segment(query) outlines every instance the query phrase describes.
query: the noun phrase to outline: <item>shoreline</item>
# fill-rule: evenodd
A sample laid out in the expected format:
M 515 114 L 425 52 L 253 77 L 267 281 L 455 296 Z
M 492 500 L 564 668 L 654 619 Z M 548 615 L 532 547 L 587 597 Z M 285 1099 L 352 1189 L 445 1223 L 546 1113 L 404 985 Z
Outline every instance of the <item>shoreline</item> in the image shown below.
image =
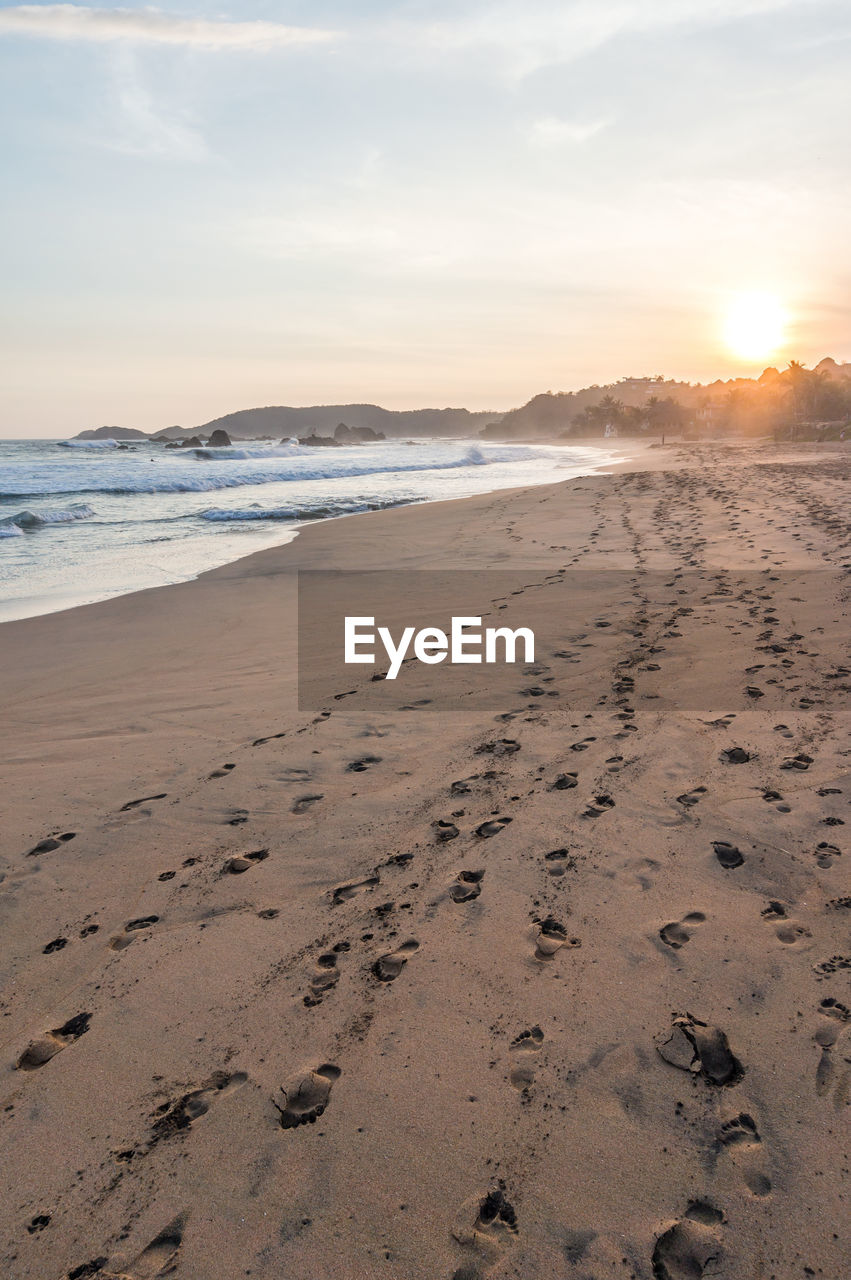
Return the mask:
M 848 1173 L 840 1133 L 851 1093 L 846 890 L 841 850 L 851 791 L 847 759 L 847 531 L 851 451 L 665 448 L 607 473 L 318 522 L 291 543 L 259 551 L 184 582 L 1 626 L 7 816 L 1 835 L 3 1165 L 16 1173 L 0 1214 L 0 1262 L 12 1280 L 79 1275 L 279 1276 L 332 1280 L 551 1277 L 653 1272 L 718 1259 L 723 1276 L 845 1274 Z M 498 688 L 488 709 L 435 707 L 434 670 L 406 669 L 390 702 L 378 704 L 367 667 L 310 712 L 296 703 L 296 571 L 399 567 L 419 604 L 439 617 L 445 596 L 416 570 L 498 570 L 517 578 L 515 606 L 546 637 L 534 661 Z M 469 612 L 500 608 L 485 573 L 470 576 Z
M 249 551 L 245 551 L 170 582 L 156 583 L 149 586 L 120 589 L 108 595 L 89 598 L 89 592 L 84 592 L 81 599 L 70 599 L 66 596 L 61 597 L 64 602 L 52 607 L 40 608 L 34 613 L 27 612 L 17 616 L 0 617 L 0 627 L 9 622 L 25 621 L 32 618 L 49 616 L 128 595 L 157 589 L 161 586 L 176 585 L 193 581 L 204 574 L 247 558 L 259 551 L 282 547 L 296 540 L 300 533 L 314 525 L 355 515 L 370 514 L 367 510 L 322 517 L 316 520 L 305 520 L 289 523 L 281 522 L 281 529 L 273 535 L 270 529 L 267 536 L 281 539 Z M 613 442 L 600 441 L 592 445 L 573 446 L 592 448 L 604 458 L 608 456 L 625 454 L 618 462 L 602 461 L 597 466 L 591 466 L 580 474 L 601 474 L 621 464 L 630 465 L 646 452 L 647 446 L 638 441 L 634 442 L 628 453 Z M 462 501 L 463 498 L 438 498 L 405 498 L 382 506 L 378 510 L 390 510 L 409 505 L 423 505 L 444 501 Z M 452 443 L 476 445 L 476 440 L 459 440 Z M 509 447 L 509 442 L 486 442 L 496 446 Z M 508 491 L 508 489 L 483 489 L 483 493 Z M 524 484 L 509 487 L 528 487 Z M 553 483 L 547 480 L 540 483 Z

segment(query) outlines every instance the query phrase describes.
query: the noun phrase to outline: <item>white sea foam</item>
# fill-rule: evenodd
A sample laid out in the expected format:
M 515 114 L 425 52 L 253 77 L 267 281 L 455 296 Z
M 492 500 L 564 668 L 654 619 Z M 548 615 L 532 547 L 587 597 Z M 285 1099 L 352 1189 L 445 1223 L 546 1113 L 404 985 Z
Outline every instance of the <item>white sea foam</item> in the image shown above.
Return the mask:
M 73 504 L 66 508 L 51 508 L 40 511 L 24 510 L 8 518 L 9 524 L 20 532 L 24 530 L 31 530 L 46 526 L 71 523 L 81 520 L 92 518 L 95 513 L 91 507 L 85 504 Z
M 105 439 L 87 440 L 82 440 L 72 439 L 58 442 L 60 447 L 66 448 L 79 449 L 105 450 L 117 448 L 119 442 L 111 438 L 103 438 Z

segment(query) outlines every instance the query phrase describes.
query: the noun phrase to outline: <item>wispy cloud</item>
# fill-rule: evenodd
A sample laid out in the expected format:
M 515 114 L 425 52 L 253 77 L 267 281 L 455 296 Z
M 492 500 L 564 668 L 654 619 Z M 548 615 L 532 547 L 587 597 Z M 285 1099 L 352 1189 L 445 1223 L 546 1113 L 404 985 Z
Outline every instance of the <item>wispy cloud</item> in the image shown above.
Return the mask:
M 23 5 L 0 9 L 0 35 L 19 35 L 61 40 L 76 40 L 103 43 L 116 41 L 188 46 L 213 50 L 240 49 L 261 51 L 274 48 L 325 43 L 340 35 L 334 31 L 286 25 L 268 21 L 234 21 L 172 16 L 154 9 L 98 9 L 70 4 L 51 5 Z
M 205 138 L 188 112 L 171 104 L 160 93 L 155 97 L 140 80 L 135 52 L 130 47 L 120 46 L 114 53 L 112 69 L 118 110 L 113 121 L 113 134 L 96 140 L 109 149 L 128 155 L 192 163 L 200 162 L 210 158 L 211 153 Z
M 590 121 L 581 121 L 564 119 L 552 116 L 545 116 L 533 122 L 529 131 L 529 138 L 533 146 L 543 149 L 553 149 L 568 145 L 582 145 L 608 126 L 610 122 L 607 118 Z
M 418 48 L 436 50 L 442 54 L 482 51 L 505 60 L 512 74 L 523 76 L 543 66 L 572 62 L 589 54 L 620 37 L 674 28 L 699 30 L 785 10 L 817 8 L 822 0 L 569 0 L 496 0 L 461 9 L 454 18 L 397 25 L 396 34 L 404 40 L 406 31 Z

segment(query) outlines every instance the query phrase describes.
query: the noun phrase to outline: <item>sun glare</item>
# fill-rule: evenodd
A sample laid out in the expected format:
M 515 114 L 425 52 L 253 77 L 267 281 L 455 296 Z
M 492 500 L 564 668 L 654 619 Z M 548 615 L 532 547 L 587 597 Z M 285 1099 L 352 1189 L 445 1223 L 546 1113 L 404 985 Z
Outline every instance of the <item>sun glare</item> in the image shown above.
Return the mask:
M 728 308 L 725 323 L 725 339 L 728 347 L 735 355 L 744 360 L 762 360 L 773 356 L 784 340 L 785 312 L 779 300 L 771 294 L 753 292 L 740 294 L 733 298 Z

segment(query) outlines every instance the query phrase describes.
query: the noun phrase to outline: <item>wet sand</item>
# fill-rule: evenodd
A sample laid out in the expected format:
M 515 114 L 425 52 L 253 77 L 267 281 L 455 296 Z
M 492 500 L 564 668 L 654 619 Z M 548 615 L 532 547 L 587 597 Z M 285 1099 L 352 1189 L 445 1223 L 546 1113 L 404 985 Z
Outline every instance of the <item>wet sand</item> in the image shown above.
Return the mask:
M 847 1113 L 851 1089 L 848 728 L 849 450 L 676 447 L 650 451 L 616 474 L 354 517 L 309 528 L 293 542 L 179 585 L 0 627 L 4 753 L 0 883 L 2 1045 L 0 1271 L 11 1280 L 175 1276 L 179 1280 L 386 1280 L 788 1278 L 849 1274 Z M 492 708 L 458 711 L 434 705 L 435 671 L 406 670 L 395 702 L 376 704 L 367 667 L 318 708 L 299 712 L 296 696 L 296 571 L 327 568 L 497 569 L 517 575 L 515 607 L 546 637 L 533 663 L 495 686 Z M 469 612 L 492 610 L 485 574 Z

